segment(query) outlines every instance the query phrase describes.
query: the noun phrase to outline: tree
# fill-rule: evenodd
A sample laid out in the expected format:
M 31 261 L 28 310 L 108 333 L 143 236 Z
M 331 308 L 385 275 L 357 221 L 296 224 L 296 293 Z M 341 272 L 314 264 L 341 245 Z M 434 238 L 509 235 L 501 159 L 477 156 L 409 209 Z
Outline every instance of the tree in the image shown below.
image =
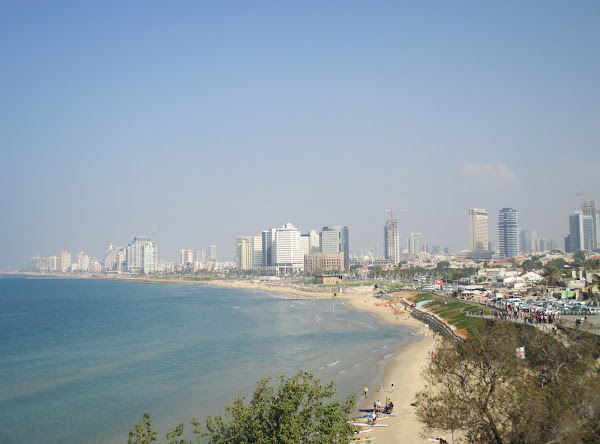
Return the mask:
M 559 269 L 553 266 L 549 266 L 544 269 L 542 274 L 543 280 L 542 278 L 542 283 L 547 286 L 557 286 L 562 285 L 563 277 L 563 273 L 562 269 Z
M 141 422 L 135 425 L 135 429 L 130 431 L 129 434 L 128 444 L 149 444 L 154 441 L 156 441 L 157 434 L 154 430 L 153 432 L 149 413 L 144 413 L 143 418 Z
M 417 416 L 429 429 L 461 430 L 467 442 L 482 443 L 598 442 L 600 438 L 600 385 L 595 358 L 598 352 L 597 338 L 581 330 L 559 330 L 554 336 L 533 328 L 519 328 L 508 322 L 498 322 L 491 326 L 484 326 L 474 331 L 471 338 L 462 345 L 456 345 L 447 339 L 440 345 L 424 374 L 429 385 L 417 395 Z M 518 359 L 515 348 L 525 346 L 526 359 Z
M 300 371 L 295 377 L 287 379 L 283 375 L 278 379 L 279 383 L 277 389 L 270 385 L 270 378 L 266 378 L 258 382 L 252 400 L 246 405 L 243 398 L 239 397 L 226 407 L 225 419 L 219 415 L 206 419 L 207 436 L 211 444 L 262 443 L 347 443 L 354 433 L 354 427 L 347 422 L 348 416 L 356 401 L 355 395 L 350 396 L 343 402 L 337 400 L 324 404 L 323 399 L 334 397 L 336 393 L 332 383 L 323 387 L 313 374 Z

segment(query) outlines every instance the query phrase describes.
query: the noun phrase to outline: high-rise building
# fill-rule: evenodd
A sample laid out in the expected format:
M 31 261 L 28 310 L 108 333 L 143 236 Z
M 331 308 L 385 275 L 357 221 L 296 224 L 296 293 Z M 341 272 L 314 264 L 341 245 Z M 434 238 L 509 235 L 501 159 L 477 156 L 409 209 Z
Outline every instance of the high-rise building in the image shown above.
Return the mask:
M 473 208 L 468 210 L 469 224 L 469 249 L 473 251 L 480 249 L 488 250 L 488 244 L 489 240 L 488 233 L 488 212 L 484 209 Z
M 336 255 L 339 253 L 343 253 L 344 257 L 344 262 L 343 269 L 347 269 L 349 266 L 349 237 L 348 228 L 344 226 L 329 226 L 323 228 L 319 236 L 320 245 L 322 254 L 327 255 Z
M 218 261 L 217 260 L 217 246 L 215 245 L 210 245 L 208 249 L 208 260 L 214 262 Z
M 252 249 L 253 253 L 252 260 L 252 269 L 260 269 L 263 265 L 263 256 L 262 239 L 262 235 L 252 236 Z
M 126 269 L 126 249 L 123 247 L 110 244 L 109 249 L 103 261 L 103 265 L 105 273 L 120 273 Z
M 194 251 L 191 249 L 181 249 L 179 250 L 179 254 L 180 264 L 184 267 L 193 264 L 194 260 Z
M 272 260 L 277 269 L 278 274 L 289 274 L 290 272 L 301 271 L 304 267 L 304 252 L 301 246 L 300 235 L 300 231 L 289 222 L 282 227 L 276 229 L 272 245 Z
M 590 250 L 599 249 L 600 247 L 600 209 L 596 201 L 588 200 L 582 202 L 582 211 L 584 216 L 589 216 L 591 219 L 591 237 L 591 246 Z
M 399 225 L 398 220 L 390 218 L 387 221 L 384 227 L 384 237 L 385 259 L 389 260 L 393 265 L 397 265 L 400 261 L 400 248 Z
M 58 257 L 56 256 L 51 256 L 47 258 L 47 267 L 48 271 L 56 271 L 58 270 L 59 262 Z
M 520 231 L 519 245 L 520 243 L 520 251 L 526 253 L 538 251 L 538 236 L 536 230 L 524 229 Z
M 126 255 L 127 271 L 131 273 L 141 273 L 146 274 L 155 273 L 157 270 L 158 261 L 157 256 L 157 244 L 150 237 L 142 236 L 136 236 L 126 249 Z
M 81 251 L 77 256 L 78 264 L 78 269 L 85 272 L 89 271 L 90 267 L 90 258 L 87 254 L 86 250 Z
M 518 218 L 517 211 L 512 208 L 504 208 L 499 211 L 498 221 L 499 239 L 499 255 L 504 258 L 517 256 L 519 252 Z
M 272 229 L 262 231 L 262 243 L 263 255 L 262 253 L 263 268 L 272 267 L 270 266 L 274 265 L 273 256 L 272 246 L 277 228 L 270 228 Z
M 423 246 L 422 233 L 410 233 L 410 234 L 407 240 L 408 253 L 412 254 L 417 255 L 423 251 Z
M 62 272 L 67 272 L 70 270 L 71 266 L 71 253 L 70 253 L 66 251 L 62 251 L 60 257 L 60 268 Z
M 239 236 L 236 240 L 236 266 L 239 271 L 252 270 L 253 246 L 252 242 L 253 240 L 252 236 Z
M 308 233 L 304 234 L 301 234 L 301 242 L 303 250 L 305 255 L 308 255 L 320 252 L 320 241 L 319 234 L 314 229 L 310 229 Z

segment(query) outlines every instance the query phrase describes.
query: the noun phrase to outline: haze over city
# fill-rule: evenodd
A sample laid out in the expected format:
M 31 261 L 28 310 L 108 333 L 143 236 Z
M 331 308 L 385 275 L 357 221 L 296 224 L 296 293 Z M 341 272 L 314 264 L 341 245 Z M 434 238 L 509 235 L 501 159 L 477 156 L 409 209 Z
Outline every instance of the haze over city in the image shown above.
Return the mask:
M 458 3 L 344 2 L 289 2 L 144 3 L 4 2 L 0 23 L 1 86 L 0 117 L 0 186 L 0 270 L 21 268 L 30 256 L 84 250 L 101 259 L 110 242 L 125 245 L 136 235 L 149 235 L 158 228 L 159 257 L 176 260 L 179 248 L 219 247 L 219 258 L 233 260 L 236 236 L 255 233 L 290 222 L 303 231 L 328 225 L 348 225 L 352 251 L 381 244 L 388 208 L 409 210 L 397 214 L 402 240 L 411 232 L 422 232 L 424 243 L 461 249 L 468 247 L 468 208 L 485 208 L 490 214 L 490 240 L 497 239 L 497 211 L 506 206 L 519 211 L 519 225 L 563 246 L 569 214 L 580 207 L 580 198 L 600 200 L 600 87 L 599 2 Z

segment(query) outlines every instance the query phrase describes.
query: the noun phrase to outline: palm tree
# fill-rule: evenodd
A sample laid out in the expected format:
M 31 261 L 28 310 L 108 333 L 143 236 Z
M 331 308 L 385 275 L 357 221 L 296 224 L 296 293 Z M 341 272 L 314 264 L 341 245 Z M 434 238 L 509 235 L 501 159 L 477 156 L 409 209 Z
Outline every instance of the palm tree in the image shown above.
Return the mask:
M 555 286 L 559 286 L 563 284 L 563 277 L 564 279 L 563 271 L 553 266 L 548 266 L 544 271 L 542 275 L 543 278 L 541 282 L 547 287 L 549 286 L 553 287 Z

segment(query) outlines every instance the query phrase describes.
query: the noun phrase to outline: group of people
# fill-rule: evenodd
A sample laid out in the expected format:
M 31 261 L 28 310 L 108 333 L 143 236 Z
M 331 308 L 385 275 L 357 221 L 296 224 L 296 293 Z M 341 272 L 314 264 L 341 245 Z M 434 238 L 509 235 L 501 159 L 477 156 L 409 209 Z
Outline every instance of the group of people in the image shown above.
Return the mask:
M 501 312 L 494 312 L 494 316 L 496 319 L 513 320 L 515 321 L 522 320 L 529 323 L 542 323 L 553 324 L 556 319 L 556 315 L 552 314 L 546 314 L 539 312 L 535 312 L 531 313 L 517 309 L 513 311 Z
M 385 406 L 381 406 L 380 399 L 373 403 L 373 412 L 376 413 L 391 413 L 393 409 L 393 403 L 390 398 L 385 397 Z

